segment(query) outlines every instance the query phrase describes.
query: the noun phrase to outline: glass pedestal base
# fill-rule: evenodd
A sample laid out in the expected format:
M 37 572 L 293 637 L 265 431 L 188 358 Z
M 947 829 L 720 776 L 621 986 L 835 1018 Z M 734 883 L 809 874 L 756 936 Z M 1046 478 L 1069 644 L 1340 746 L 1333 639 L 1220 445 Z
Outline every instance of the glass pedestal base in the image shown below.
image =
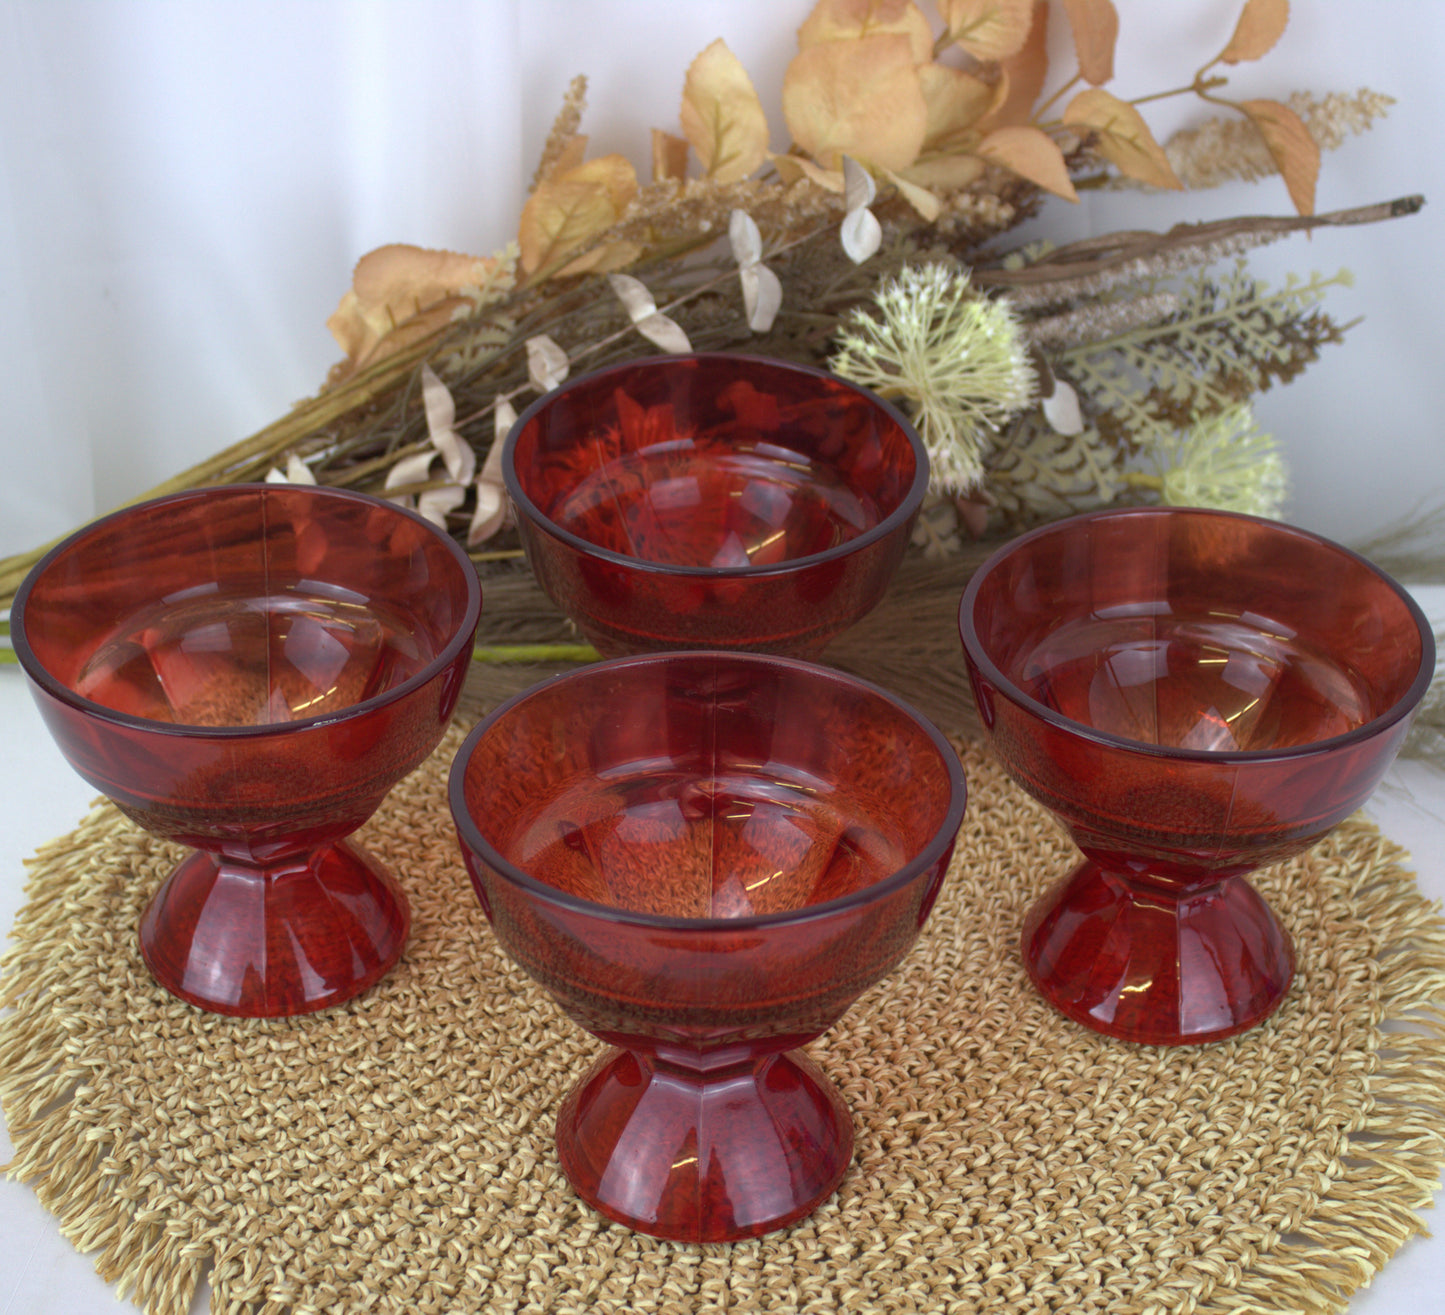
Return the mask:
M 1294 974 L 1292 940 L 1263 900 L 1242 876 L 1227 877 L 1208 887 L 1186 891 L 1112 872 L 1087 859 L 1037 901 L 1026 917 L 1022 940 L 1024 965 L 1039 992 L 1065 1015 L 1093 1030 L 1128 1041 L 1158 1045 L 1207 1043 L 1235 1035 L 1263 1021 L 1280 1005 Z
M 852 1121 L 838 1091 L 817 1066 L 799 1052 L 773 1054 L 706 1072 L 620 1049 L 604 1056 L 569 1095 L 558 1114 L 557 1139 L 561 1165 L 577 1193 L 602 1214 L 640 1232 L 683 1242 L 733 1242 L 779 1229 L 811 1212 L 834 1191 L 852 1159 Z
M 172 995 L 211 1012 L 244 1017 L 277 1017 L 308 1013 L 337 1005 L 363 992 L 385 975 L 401 954 L 411 922 L 407 898 L 390 874 L 363 850 L 346 840 L 314 852 L 307 861 L 269 869 L 244 866 L 199 850 L 183 860 L 155 895 L 142 917 L 139 930 L 142 955 L 154 978 Z

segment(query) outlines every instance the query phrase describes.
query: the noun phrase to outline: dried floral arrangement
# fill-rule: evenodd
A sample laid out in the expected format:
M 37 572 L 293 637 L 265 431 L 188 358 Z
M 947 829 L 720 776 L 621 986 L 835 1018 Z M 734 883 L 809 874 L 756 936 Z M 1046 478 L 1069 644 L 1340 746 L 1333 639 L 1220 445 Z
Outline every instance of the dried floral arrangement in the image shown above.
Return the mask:
M 967 565 L 987 540 L 1105 502 L 1164 500 L 1278 515 L 1287 478 L 1278 445 L 1253 422 L 1251 398 L 1298 375 L 1346 331 L 1321 305 L 1342 274 L 1265 287 L 1243 263 L 1249 249 L 1317 226 L 1372 223 L 1417 211 L 1418 196 L 1317 216 L 1313 204 L 1321 151 L 1370 126 L 1391 102 L 1369 89 L 1317 98 L 1230 99 L 1227 69 L 1266 56 L 1286 30 L 1289 0 L 1245 0 L 1227 46 L 1204 59 L 1190 84 L 1127 100 L 1110 93 L 1119 18 L 1112 0 L 938 0 L 931 13 L 912 0 L 820 0 L 800 28 L 780 100 L 792 147 L 774 154 L 768 116 L 744 67 L 720 39 L 685 70 L 678 133 L 654 128 L 649 182 L 620 154 L 587 155 L 584 78 L 574 80 L 543 151 L 512 245 L 489 257 L 392 245 L 364 255 L 329 326 L 345 354 L 321 391 L 270 427 L 149 493 L 261 478 L 313 481 L 407 499 L 466 543 L 489 580 L 488 623 L 495 638 L 514 581 L 522 610 L 531 607 L 498 473 L 500 441 L 521 406 L 577 371 L 656 351 L 741 350 L 825 366 L 898 401 L 913 417 L 931 453 L 934 481 L 915 538 L 920 560 Z M 1182 189 L 1277 174 L 1295 213 L 1115 234 L 1062 247 L 1010 244 L 1007 236 L 1052 196 L 1073 200 L 1086 188 Z M 1168 95 L 1196 97 L 1210 114 L 1202 124 L 1159 143 L 1140 108 Z M 1062 21 L 1070 27 L 1074 67 L 1049 68 L 1047 32 Z M 37 553 L 0 562 L 0 607 L 8 602 Z

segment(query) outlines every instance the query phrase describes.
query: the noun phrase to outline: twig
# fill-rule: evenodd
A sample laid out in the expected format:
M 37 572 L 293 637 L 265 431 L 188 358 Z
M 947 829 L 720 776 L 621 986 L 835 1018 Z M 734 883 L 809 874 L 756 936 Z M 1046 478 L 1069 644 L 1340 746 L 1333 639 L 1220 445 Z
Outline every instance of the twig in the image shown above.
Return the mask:
M 1312 216 L 1249 216 L 1209 222 L 1176 225 L 1163 233 L 1146 230 L 1119 231 L 1062 246 L 1037 261 L 1018 269 L 993 268 L 976 270 L 973 279 L 978 285 L 1003 289 L 1022 289 L 1081 281 L 1134 261 L 1182 250 L 1210 246 L 1240 238 L 1262 240 L 1323 227 L 1368 224 L 1415 214 L 1425 206 L 1424 196 L 1412 195 L 1391 201 Z

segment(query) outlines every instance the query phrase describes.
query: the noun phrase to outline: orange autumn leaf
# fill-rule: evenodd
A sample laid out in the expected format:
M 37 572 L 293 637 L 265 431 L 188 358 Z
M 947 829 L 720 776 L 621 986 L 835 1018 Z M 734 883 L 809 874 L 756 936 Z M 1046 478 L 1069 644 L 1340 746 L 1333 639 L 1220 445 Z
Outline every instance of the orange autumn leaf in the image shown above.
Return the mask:
M 895 34 L 877 34 L 854 40 L 826 41 L 803 50 L 790 62 L 783 81 L 782 100 L 785 119 L 796 143 L 827 169 L 838 169 L 843 153 L 882 168 L 904 169 L 919 155 L 927 128 L 927 110 L 908 37 Z
M 633 199 L 638 189 L 637 177 L 634 167 L 624 156 L 614 153 L 585 162 L 561 176 L 568 180 L 595 183 L 604 188 L 619 215 Z
M 909 39 L 915 63 L 922 64 L 931 60 L 934 40 L 930 22 L 914 0 L 820 0 L 797 31 L 799 50 L 831 40 L 857 40 L 869 35 L 884 34 L 904 35 Z
M 1182 186 L 1165 154 L 1136 108 L 1101 88 L 1091 88 L 1076 96 L 1064 112 L 1063 121 L 1073 127 L 1089 129 L 1097 151 L 1127 176 L 1153 187 L 1180 190 Z
M 991 84 L 972 74 L 937 63 L 927 63 L 919 67 L 920 86 L 927 109 L 926 132 L 921 154 L 946 153 L 969 145 L 976 136 L 975 125 L 998 108 L 1006 88 L 1001 81 Z
M 952 154 L 918 160 L 906 170 L 900 172 L 896 175 L 917 186 L 930 191 L 956 191 L 971 185 L 984 175 L 987 167 L 985 161 L 975 154 Z
M 1034 0 L 939 0 L 939 9 L 950 39 L 971 55 L 980 60 L 1002 60 L 1019 52 L 1027 40 L 1032 22 Z
M 586 273 L 618 271 L 634 263 L 642 253 L 643 249 L 639 243 L 619 240 L 591 247 L 556 271 L 554 277 L 572 277 Z
M 689 147 L 689 143 L 686 139 L 654 127 L 651 132 L 651 165 L 653 182 L 686 178 Z
M 1277 43 L 1287 26 L 1289 14 L 1289 0 L 1247 0 L 1229 44 L 1219 58 L 1223 62 L 1231 64 L 1259 59 Z
M 367 253 L 358 261 L 353 273 L 353 289 L 364 306 L 384 309 L 393 322 L 463 288 L 484 282 L 496 264 L 496 260 L 443 250 L 427 249 L 405 244 L 390 244 Z
M 476 304 L 463 296 L 448 297 L 412 314 L 390 329 L 371 332 L 358 339 L 348 334 L 347 324 L 352 318 L 348 299 L 354 295 L 348 292 L 335 312 L 327 321 L 328 327 L 347 355 L 347 360 L 333 367 L 329 377 L 332 383 L 341 381 L 356 370 L 362 369 L 427 338 L 451 323 L 475 311 Z
M 405 324 L 410 340 L 419 338 L 472 307 L 498 270 L 498 261 L 449 251 L 428 249 L 406 244 L 389 244 L 363 255 L 353 271 L 353 283 L 326 324 L 352 364 L 371 359 L 382 340 L 400 341 L 392 335 Z
M 559 265 L 567 256 L 610 227 L 616 221 L 617 213 L 604 187 L 596 183 L 561 179 L 541 183 L 522 209 L 518 237 L 522 268 L 530 273 Z
M 992 119 L 996 126 L 1027 123 L 1032 116 L 1033 107 L 1038 100 L 1047 77 L 1049 66 L 1047 44 L 1049 5 L 1047 0 L 1036 0 L 1032 22 L 1026 42 L 1019 51 L 1000 62 L 1001 78 L 1005 93 Z
M 844 177 L 841 169 L 827 170 L 805 157 L 799 155 L 770 153 L 769 157 L 784 184 L 791 186 L 804 179 L 811 181 L 825 190 L 841 196 L 845 190 Z
M 1112 79 L 1114 72 L 1113 64 L 1119 24 L 1117 12 L 1111 0 L 1061 0 L 1069 18 L 1080 74 L 1087 82 L 1096 87 Z
M 1046 190 L 1072 201 L 1079 200 L 1069 176 L 1066 164 L 1058 146 L 1044 131 L 1025 125 L 1009 125 L 994 130 L 976 147 L 976 154 L 988 161 L 1006 168 Z
M 518 235 L 521 265 L 529 273 L 553 273 L 573 255 L 616 223 L 638 189 L 635 172 L 624 156 L 613 154 L 589 161 L 539 184 L 523 208 Z
M 1314 213 L 1315 190 L 1320 166 L 1320 149 L 1297 114 L 1281 103 L 1271 100 L 1246 100 L 1238 104 L 1262 135 L 1273 159 L 1283 178 L 1298 214 L 1309 215 Z
M 761 103 L 746 71 L 722 39 L 717 39 L 695 58 L 686 74 L 680 115 L 683 132 L 697 154 L 706 176 L 718 183 L 737 182 L 749 176 L 765 160 L 769 143 L 769 130 Z

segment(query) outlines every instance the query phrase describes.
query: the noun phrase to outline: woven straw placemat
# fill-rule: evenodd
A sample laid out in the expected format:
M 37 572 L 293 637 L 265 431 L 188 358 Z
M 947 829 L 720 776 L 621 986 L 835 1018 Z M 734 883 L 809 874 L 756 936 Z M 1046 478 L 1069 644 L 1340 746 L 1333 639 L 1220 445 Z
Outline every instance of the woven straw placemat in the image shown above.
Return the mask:
M 208 1015 L 165 996 L 144 971 L 133 930 L 148 896 L 180 854 L 102 806 L 37 858 L 4 972 L 0 1096 L 17 1151 L 10 1173 L 30 1182 L 70 1238 L 146 1311 L 182 1313 L 207 1277 L 218 1313 L 731 1311 L 1333 1312 L 1417 1229 L 1445 1154 L 1445 933 L 1392 846 L 1366 821 L 1351 820 L 1312 852 L 1258 880 L 1295 935 L 1302 970 L 1280 1012 L 1254 1033 L 1206 1048 L 1148 1049 L 1106 1040 L 1060 1018 L 1031 992 L 1015 948 L 1026 903 L 1074 860 L 1062 833 L 977 748 L 964 750 L 972 797 L 954 866 L 931 920 L 910 958 L 812 1049 L 850 1103 L 857 1131 L 856 1159 L 838 1192 L 812 1217 L 784 1232 L 736 1246 L 661 1243 L 604 1221 L 573 1197 L 556 1164 L 551 1131 L 558 1101 L 598 1048 L 498 951 L 466 881 L 444 805 L 444 774 L 461 737 L 454 729 L 434 759 L 399 788 L 359 837 L 402 875 L 416 915 L 405 960 L 376 990 L 345 1008 L 296 1020 L 246 1021 Z M 1408 1017 L 1410 1031 L 1382 1031 L 1386 1019 Z

